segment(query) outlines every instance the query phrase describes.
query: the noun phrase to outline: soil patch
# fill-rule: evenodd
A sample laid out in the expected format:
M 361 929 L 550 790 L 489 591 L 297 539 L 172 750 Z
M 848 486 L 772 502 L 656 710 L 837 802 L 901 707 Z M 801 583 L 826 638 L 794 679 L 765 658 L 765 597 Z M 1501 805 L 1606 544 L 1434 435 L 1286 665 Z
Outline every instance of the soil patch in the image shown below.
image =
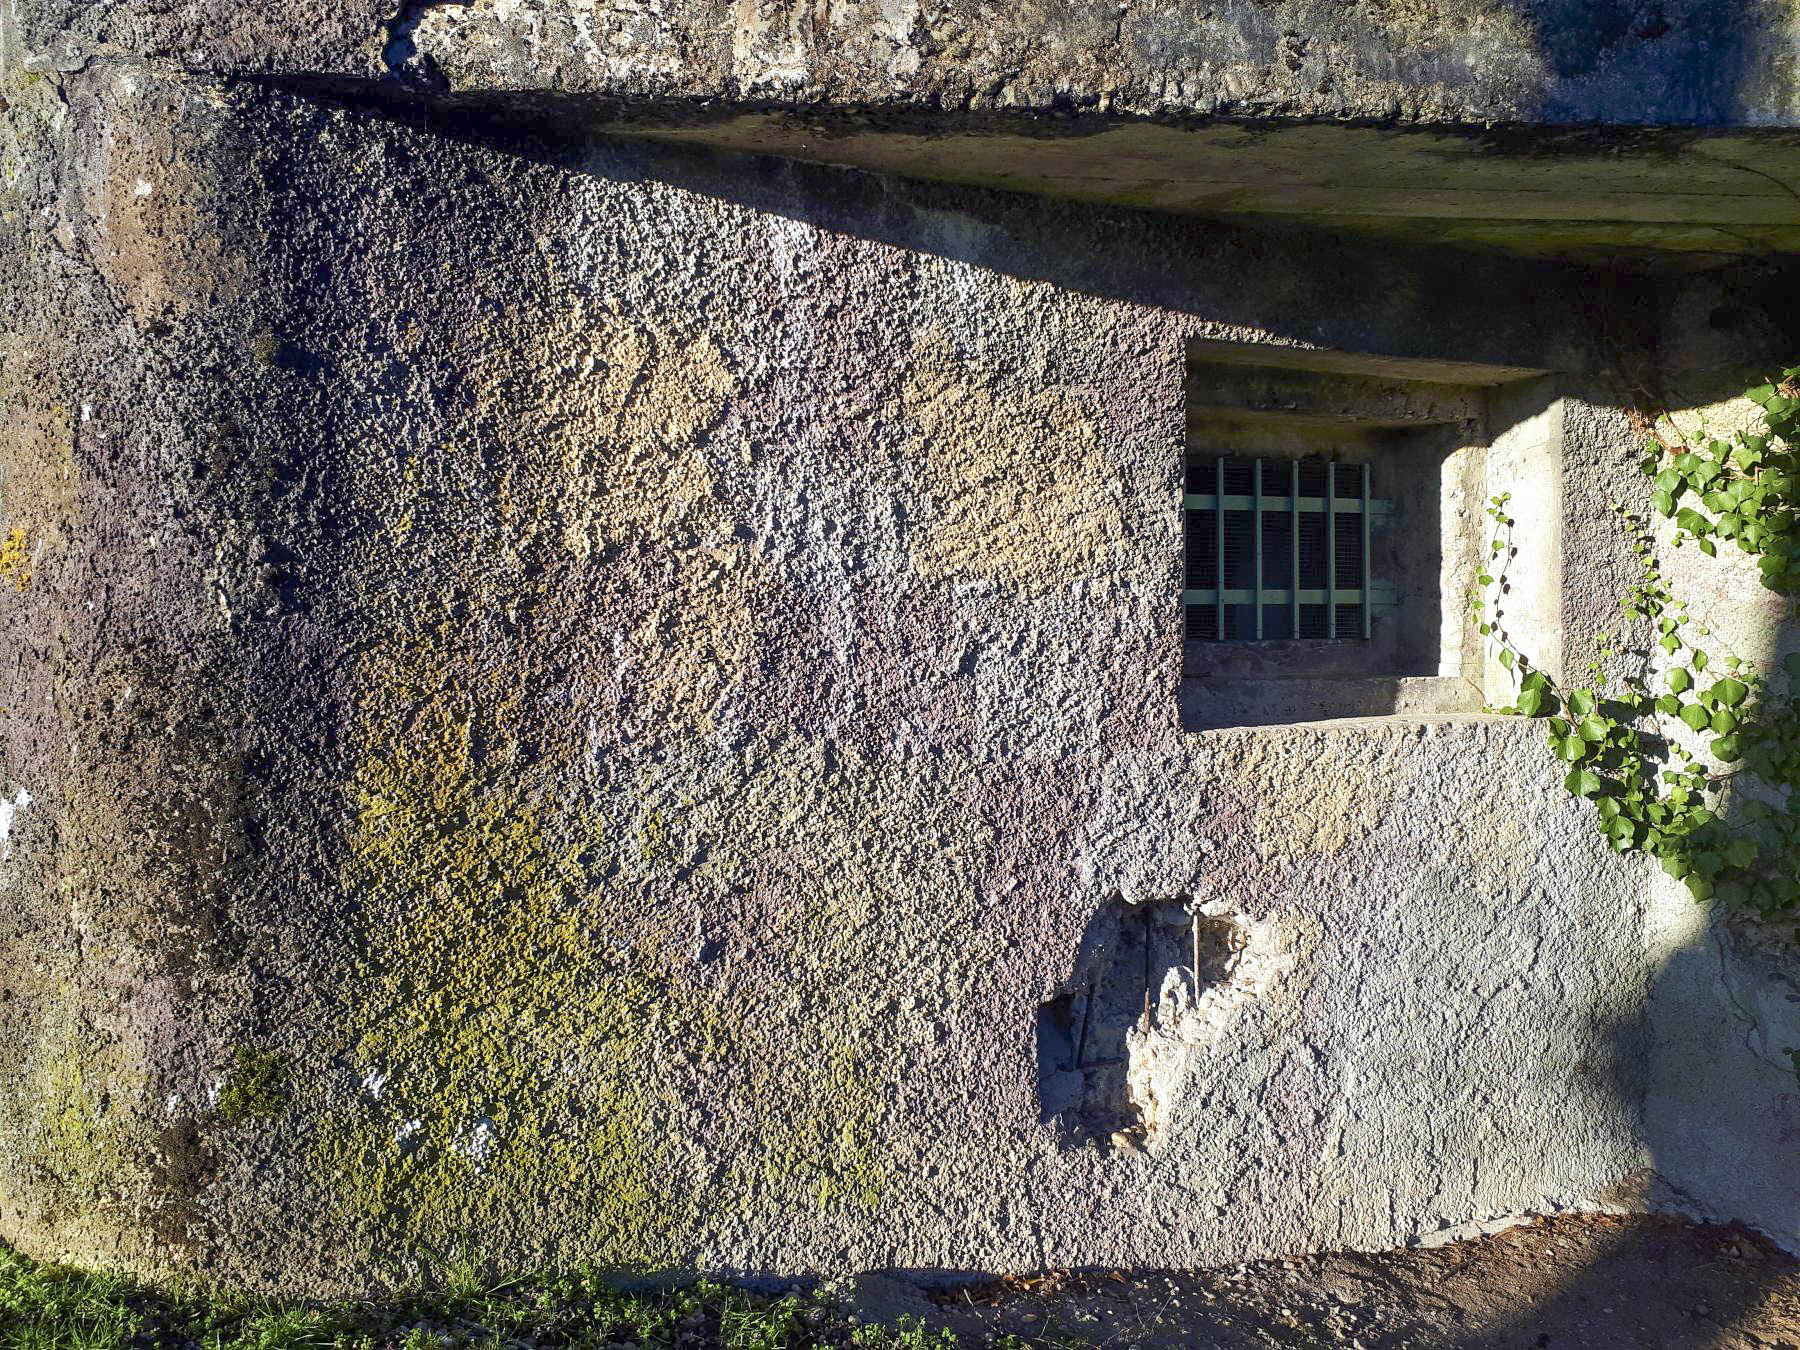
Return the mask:
M 1800 1350 L 1800 1263 L 1742 1227 L 1701 1226 L 1665 1217 L 1583 1215 L 1540 1219 L 1475 1240 L 1375 1254 L 1333 1254 L 1259 1262 L 1204 1272 L 1057 1272 L 935 1291 L 932 1296 L 948 1326 L 971 1338 L 1006 1331 L 1034 1340 L 1068 1337 L 1088 1344 L 1158 1350 L 1162 1347 L 1340 1346 L 1377 1348 L 1492 1347 L 1496 1350 L 1606 1350 L 1645 1347 Z

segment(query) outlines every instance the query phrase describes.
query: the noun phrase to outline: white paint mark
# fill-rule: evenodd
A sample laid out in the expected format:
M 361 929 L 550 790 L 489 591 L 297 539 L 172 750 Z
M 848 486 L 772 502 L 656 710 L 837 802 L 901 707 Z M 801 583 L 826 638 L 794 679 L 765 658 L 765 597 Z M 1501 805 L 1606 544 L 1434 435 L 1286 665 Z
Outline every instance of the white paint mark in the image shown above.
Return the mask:
M 361 1080 L 361 1086 L 372 1098 L 379 1099 L 390 1075 L 378 1067 L 371 1066 L 365 1073 Z
M 0 796 L 0 862 L 9 861 L 11 857 L 10 836 L 14 819 L 17 812 L 30 806 L 33 800 L 28 791 L 22 787 L 10 802 Z
M 471 1122 L 458 1137 L 456 1147 L 480 1167 L 498 1146 L 498 1134 L 496 1125 L 490 1118 L 482 1117 Z
M 414 1118 L 406 1121 L 397 1128 L 394 1133 L 394 1140 L 397 1145 L 404 1145 L 415 1136 L 421 1132 L 423 1128 L 421 1120 Z
M 147 179 L 137 178 L 133 188 L 133 196 L 139 198 L 145 198 L 151 195 L 154 190 L 153 186 Z
M 183 1098 L 179 1092 L 170 1092 L 164 1103 L 165 1114 L 169 1116 L 178 1115 L 183 1105 Z

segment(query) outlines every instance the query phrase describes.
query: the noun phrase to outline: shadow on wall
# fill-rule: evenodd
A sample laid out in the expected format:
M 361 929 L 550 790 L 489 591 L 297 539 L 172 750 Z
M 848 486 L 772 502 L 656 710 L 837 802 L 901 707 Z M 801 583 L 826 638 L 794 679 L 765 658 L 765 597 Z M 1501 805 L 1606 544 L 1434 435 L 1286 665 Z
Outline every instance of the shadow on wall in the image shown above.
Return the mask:
M 1800 1175 L 1791 1164 L 1800 1149 L 1800 935 L 1790 914 L 1778 925 L 1715 905 L 1702 905 L 1647 860 L 1637 859 L 1647 870 L 1646 939 L 1653 966 L 1641 1018 L 1613 1030 L 1615 1066 L 1644 1068 L 1641 1084 L 1616 1083 L 1622 1101 L 1642 1095 L 1641 1124 L 1647 1167 L 1615 1197 L 1621 1204 L 1675 1213 L 1705 1222 L 1746 1224 L 1791 1252 L 1800 1252 Z M 1551 1339 L 1545 1328 L 1609 1327 L 1607 1344 L 1634 1344 L 1629 1311 L 1612 1317 L 1618 1297 L 1611 1255 L 1630 1244 L 1623 1236 L 1591 1264 L 1572 1274 L 1555 1298 L 1521 1311 L 1512 1325 L 1483 1333 L 1468 1344 L 1516 1347 L 1574 1345 L 1576 1340 Z M 1722 1344 L 1731 1328 L 1757 1310 L 1768 1291 L 1751 1279 L 1710 1281 L 1705 1313 L 1695 1312 L 1694 1344 Z M 1751 635 L 1738 654 L 1763 668 L 1779 670 L 1783 655 L 1800 649 L 1800 628 L 1791 617 Z M 1725 819 L 1742 823 L 1745 795 L 1727 798 Z M 1739 735 L 1753 734 L 1753 715 Z M 1632 656 L 1648 660 L 1647 646 Z
M 1659 122 L 1708 126 L 1757 121 L 1756 83 L 1779 77 L 1779 72 L 1754 67 L 1758 34 L 1767 34 L 1767 8 L 1741 0 L 1510 0 L 1509 6 L 1534 31 L 1537 47 L 1553 79 L 1539 113 L 1552 120 L 1644 122 L 1646 109 L 1654 109 Z
M 582 129 L 593 110 L 540 98 L 529 107 L 436 103 L 379 92 L 345 100 L 363 115 L 423 126 L 438 137 L 469 142 L 602 180 L 659 184 L 840 234 L 1105 299 L 1194 316 L 1214 337 L 1273 337 L 1304 345 L 1430 361 L 1509 364 L 1534 369 L 1579 369 L 1586 359 L 1581 333 L 1598 325 L 1630 328 L 1648 323 L 1655 303 L 1642 280 L 1565 263 L 1535 261 L 1450 247 L 1358 239 L 1324 227 L 1270 222 L 1251 225 L 920 180 L 710 147 L 589 134 Z

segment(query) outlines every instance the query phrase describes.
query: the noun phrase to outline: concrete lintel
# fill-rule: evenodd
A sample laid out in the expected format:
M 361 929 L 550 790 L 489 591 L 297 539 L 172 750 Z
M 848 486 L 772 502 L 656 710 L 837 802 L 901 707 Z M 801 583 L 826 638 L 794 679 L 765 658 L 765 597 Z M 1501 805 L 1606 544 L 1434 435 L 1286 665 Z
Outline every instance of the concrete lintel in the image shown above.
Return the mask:
M 1354 377 L 1364 380 L 1451 386 L 1462 389 L 1490 387 L 1541 376 L 1547 372 L 1532 367 L 1439 359 L 1404 358 L 1368 353 L 1279 344 L 1199 339 L 1190 344 L 1189 357 L 1191 366 L 1255 367 L 1270 371 L 1302 371 Z M 1442 398 L 1442 391 L 1434 391 L 1434 396 Z

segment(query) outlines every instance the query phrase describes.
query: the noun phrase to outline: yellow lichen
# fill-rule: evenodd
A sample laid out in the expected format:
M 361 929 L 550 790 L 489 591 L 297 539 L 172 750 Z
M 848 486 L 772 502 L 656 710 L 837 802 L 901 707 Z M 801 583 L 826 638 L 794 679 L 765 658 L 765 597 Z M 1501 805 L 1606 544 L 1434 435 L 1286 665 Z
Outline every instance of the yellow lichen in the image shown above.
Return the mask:
M 0 545 L 0 579 L 8 581 L 21 593 L 27 588 L 31 578 L 31 572 L 27 549 L 28 536 L 23 528 L 13 527 Z
M 518 463 L 505 495 L 514 502 L 534 498 L 544 515 L 519 522 L 528 533 L 549 524 L 569 554 L 583 559 L 598 548 L 647 541 L 691 548 L 711 539 L 731 518 L 719 491 L 711 437 L 738 385 L 734 368 L 717 338 L 705 328 L 624 319 L 585 302 L 530 327 L 526 338 L 531 368 L 547 374 L 518 412 L 543 440 L 549 472 Z M 508 400 L 513 390 L 498 377 L 483 393 L 493 403 Z
M 431 456 L 403 457 L 374 445 L 359 490 L 392 547 L 429 561 L 435 583 L 375 575 L 370 603 L 389 617 L 346 678 L 355 691 L 341 884 L 358 915 L 360 963 L 343 982 L 341 1044 L 324 1059 L 353 1063 L 363 1087 L 338 1082 L 318 1128 L 317 1155 L 346 1215 L 423 1252 L 520 1232 L 550 1260 L 673 1260 L 709 1208 L 748 1206 L 867 1211 L 886 1185 L 885 1123 L 899 1070 L 878 1026 L 884 993 L 862 976 L 874 960 L 927 970 L 933 933 L 903 949 L 879 923 L 917 895 L 966 892 L 957 858 L 977 843 L 941 782 L 863 772 L 824 792 L 813 746 L 783 741 L 701 783 L 682 759 L 750 668 L 769 581 L 721 483 L 746 452 L 728 431 L 737 378 L 728 337 L 687 316 L 630 315 L 578 298 L 562 318 L 470 336 L 495 350 L 477 369 L 470 422 L 448 427 Z M 697 959 L 696 916 L 741 906 L 775 856 L 795 879 L 759 901 L 757 987 L 727 986 L 718 955 Z M 687 1123 L 708 1090 L 742 1099 L 711 1134 Z M 900 819 L 934 821 L 929 837 L 903 830 Z M 520 378 L 515 352 L 529 351 L 531 378 Z
M 37 1107 L 37 1126 L 26 1147 L 71 1202 L 92 1203 L 103 1191 L 120 1191 L 130 1180 L 116 1115 L 108 1109 L 109 1099 L 124 1093 L 129 1083 L 98 1058 L 72 1020 L 56 1028 L 43 1042 L 34 1097 Z
M 518 693 L 502 684 L 447 685 L 438 672 L 456 664 L 441 629 L 438 644 L 387 652 L 364 669 L 380 678 L 375 704 L 364 709 L 359 764 L 349 788 L 354 815 L 346 882 L 366 914 L 368 956 L 356 988 L 349 1029 L 358 1063 L 380 1076 L 385 1089 L 326 1124 L 320 1160 L 343 1179 L 352 1208 L 393 1223 L 422 1246 L 529 1210 L 576 1186 L 596 1222 L 616 1233 L 615 1257 L 643 1252 L 667 1214 L 654 1199 L 655 1151 L 638 1124 L 657 1099 L 642 1064 L 654 1022 L 647 979 L 613 950 L 603 913 L 582 905 L 590 889 L 582 855 L 597 844 L 591 822 L 558 804 L 507 753 L 518 715 Z

